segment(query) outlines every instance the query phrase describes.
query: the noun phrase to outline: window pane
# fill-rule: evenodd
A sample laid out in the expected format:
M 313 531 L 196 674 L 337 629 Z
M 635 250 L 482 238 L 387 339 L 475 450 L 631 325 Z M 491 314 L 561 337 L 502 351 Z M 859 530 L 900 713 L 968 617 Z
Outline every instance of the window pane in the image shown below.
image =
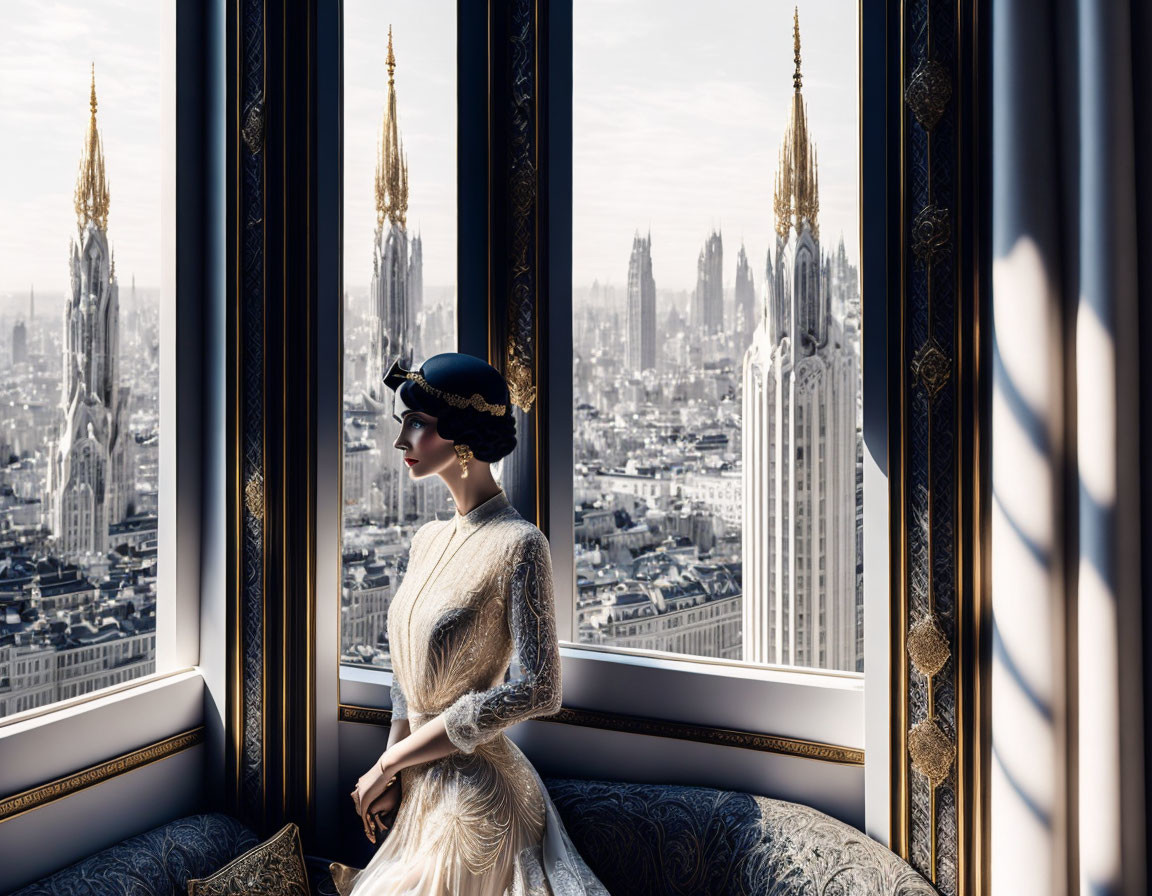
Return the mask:
M 161 250 L 162 90 L 165 82 L 161 3 L 66 2 L 16 5 L 5 10 L 5 27 L 0 37 L 0 126 L 5 145 L 0 181 L 4 212 L 0 217 L 0 655 L 0 718 L 122 683 L 154 672 L 156 636 Z
M 439 514 L 450 516 L 450 497 L 437 480 L 410 481 L 400 452 L 392 447 L 399 428 L 393 419 L 392 393 L 381 381 L 392 361 L 398 358 L 407 366 L 456 347 L 456 2 L 381 3 L 376 0 L 345 0 L 344 7 L 344 367 L 343 567 L 341 662 L 390 668 L 386 623 L 388 606 L 406 565 L 410 539 L 420 525 Z
M 575 547 L 579 641 L 765 664 L 862 671 L 862 485 L 860 355 L 857 4 L 848 0 L 808 0 L 795 19 L 791 5 L 717 0 L 706 8 L 680 0 L 582 0 L 574 6 L 574 319 Z

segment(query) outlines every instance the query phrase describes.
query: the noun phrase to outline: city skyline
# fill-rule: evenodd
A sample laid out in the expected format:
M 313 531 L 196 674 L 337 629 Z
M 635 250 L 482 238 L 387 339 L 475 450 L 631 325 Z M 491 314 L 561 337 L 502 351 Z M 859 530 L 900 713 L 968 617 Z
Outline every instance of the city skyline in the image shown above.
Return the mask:
M 816 667 L 858 673 L 862 668 L 860 545 L 859 275 L 839 234 L 828 229 L 826 160 L 817 164 L 817 147 L 826 138 L 807 104 L 811 79 L 801 41 L 802 13 L 791 8 L 776 26 L 788 23 L 788 66 L 778 73 L 786 97 L 773 112 L 781 123 L 771 171 L 747 173 L 768 186 L 759 201 L 760 228 L 772 248 L 762 252 L 717 225 L 666 250 L 661 239 L 675 242 L 666 226 L 635 227 L 625 291 L 615 278 L 593 279 L 591 287 L 576 286 L 573 307 L 574 469 L 573 473 L 577 641 L 724 659 L 760 665 Z M 661 327 L 654 366 L 634 363 L 634 337 L 642 320 L 635 288 L 638 256 L 655 283 L 654 318 Z M 620 204 L 649 202 L 645 172 L 619 187 Z M 618 222 L 599 220 L 576 232 L 574 250 L 634 217 Z M 662 255 L 667 263 L 695 269 L 694 284 L 670 283 L 656 260 Z M 685 222 L 695 209 L 671 189 Z M 720 124 L 710 136 L 722 144 L 733 135 Z M 722 192 L 705 201 L 727 210 Z M 577 153 L 576 180 L 589 179 Z
M 141 309 L 133 276 L 128 287 L 131 309 L 122 311 L 110 212 L 119 198 L 107 175 L 112 166 L 102 137 L 103 112 L 93 65 L 86 92 L 87 114 L 68 129 L 82 136 L 72 196 L 65 206 L 71 213 L 60 235 L 69 252 L 60 262 L 70 287 L 60 303 L 49 299 L 46 313 L 32 315 L 33 296 L 29 290 L 27 322 L 16 315 L 2 392 L 8 410 L 0 419 L 0 660 L 0 717 L 96 691 L 150 674 L 155 669 L 159 475 L 159 345 L 157 308 Z
M 657 16 L 643 3 L 624 6 L 604 0 L 584 0 L 575 7 L 575 76 L 574 286 L 610 283 L 625 288 L 628 239 L 636 229 L 653 232 L 653 268 L 659 289 L 693 289 L 696 253 L 711 228 L 721 229 L 733 248 L 743 242 L 758 281 L 771 240 L 765 216 L 783 126 L 772 112 L 786 96 L 776 70 L 789 71 L 791 2 L 768 2 L 751 7 L 729 0 L 712 5 L 710 17 L 730 27 L 702 28 L 695 5 L 663 1 Z M 9 311 L 21 306 L 31 285 L 46 293 L 62 290 L 59 236 L 74 178 L 77 141 L 43 141 L 42 133 L 65 133 L 84 108 L 82 89 L 94 60 L 108 114 L 103 123 L 111 182 L 119 197 L 111 212 L 119 269 L 134 272 L 141 289 L 161 285 L 159 199 L 162 175 L 160 97 L 163 80 L 144 74 L 162 67 L 162 15 L 148 4 L 128 17 L 99 14 L 81 2 L 64 2 L 53 7 L 19 6 L 10 11 L 0 43 L 7 77 L 0 83 L 0 125 L 10 136 L 0 182 L 8 213 L 0 220 L 0 297 Z M 369 246 L 375 223 L 371 189 L 379 111 L 386 85 L 383 48 L 390 22 L 402 47 L 397 74 L 413 183 L 411 224 L 425 239 L 425 280 L 430 285 L 450 287 L 456 280 L 456 77 L 455 6 L 445 1 L 439 15 L 420 8 L 352 0 L 345 5 L 344 244 Z M 810 116 L 825 145 L 838 148 L 821 161 L 824 242 L 844 237 L 850 262 L 859 262 L 856 5 L 839 0 L 802 0 Z M 368 285 L 364 269 L 349 258 L 344 281 L 351 289 Z M 726 288 L 734 282 L 734 254 L 730 251 L 723 274 Z
M 654 0 L 621 4 L 606 0 L 583 0 L 574 7 L 573 167 L 573 287 L 580 288 L 595 282 L 625 289 L 629 246 L 633 232 L 652 233 L 653 271 L 658 290 L 692 290 L 696 284 L 698 252 L 712 229 L 721 231 L 730 250 L 722 274 L 726 289 L 735 282 L 735 248 L 744 243 L 759 290 L 768 249 L 773 245 L 772 182 L 786 121 L 779 110 L 787 108 L 791 93 L 793 0 L 777 0 L 751 5 L 734 0 L 716 0 L 703 15 L 697 3 Z M 859 264 L 859 131 L 856 4 L 837 0 L 802 0 L 798 5 L 805 42 L 805 80 L 810 122 L 826 151 L 820 161 L 823 240 L 833 246 L 843 234 L 850 263 Z

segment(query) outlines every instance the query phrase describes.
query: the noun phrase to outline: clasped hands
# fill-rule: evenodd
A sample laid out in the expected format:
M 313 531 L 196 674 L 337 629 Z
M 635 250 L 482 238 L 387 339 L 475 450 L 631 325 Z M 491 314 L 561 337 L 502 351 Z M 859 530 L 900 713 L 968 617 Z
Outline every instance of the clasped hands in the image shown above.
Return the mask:
M 372 768 L 360 777 L 351 795 L 357 813 L 361 818 L 366 836 L 372 843 L 376 842 L 377 833 L 389 829 L 385 821 L 392 821 L 389 817 L 398 807 L 401 799 L 399 773 L 389 768 L 386 753 Z

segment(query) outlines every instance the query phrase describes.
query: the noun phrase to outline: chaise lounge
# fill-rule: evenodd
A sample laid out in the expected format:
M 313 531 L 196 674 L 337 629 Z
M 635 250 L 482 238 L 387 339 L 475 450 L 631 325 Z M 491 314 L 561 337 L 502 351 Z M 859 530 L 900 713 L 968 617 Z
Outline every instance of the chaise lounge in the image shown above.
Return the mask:
M 849 825 L 805 806 L 755 795 L 712 788 L 555 778 L 543 779 L 576 846 L 613 896 L 915 896 L 935 894 L 935 890 L 902 860 Z M 207 876 L 261 842 L 257 834 L 232 817 L 217 813 L 184 817 L 119 843 L 18 891 L 12 896 L 184 896 L 188 880 Z M 337 896 L 326 859 L 306 855 L 313 896 Z

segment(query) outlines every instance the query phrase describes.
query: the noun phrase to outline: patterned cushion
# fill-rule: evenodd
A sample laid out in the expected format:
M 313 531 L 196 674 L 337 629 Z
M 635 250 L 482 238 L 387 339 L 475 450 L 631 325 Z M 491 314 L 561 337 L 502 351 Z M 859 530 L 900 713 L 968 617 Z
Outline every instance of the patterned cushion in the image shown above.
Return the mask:
M 18 891 L 11 896 L 184 896 L 188 879 L 209 874 L 258 842 L 258 837 L 240 822 L 224 814 L 206 814 L 185 817 L 123 841 Z
M 808 807 L 749 794 L 698 787 L 544 778 L 544 782 L 577 849 L 610 892 L 640 896 L 712 894 L 742 896 L 935 896 L 935 890 L 900 858 L 850 826 Z
M 298 826 L 289 822 L 273 836 L 232 861 L 222 869 L 202 880 L 189 880 L 188 885 L 188 896 L 311 896 L 308 874 L 306 870 Z

